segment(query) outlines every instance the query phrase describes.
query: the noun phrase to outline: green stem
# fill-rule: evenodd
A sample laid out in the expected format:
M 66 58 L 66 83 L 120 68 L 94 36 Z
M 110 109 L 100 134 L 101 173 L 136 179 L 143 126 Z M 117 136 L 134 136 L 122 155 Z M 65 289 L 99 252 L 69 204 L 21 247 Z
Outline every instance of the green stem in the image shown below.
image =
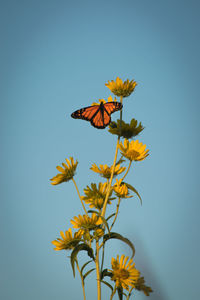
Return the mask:
M 115 295 L 116 291 L 116 286 L 115 286 L 113 291 L 112 292 L 110 299 L 111 300 L 112 300 L 114 295 Z
M 131 293 L 134 288 L 135 287 L 132 287 L 126 299 L 126 300 L 130 300 L 129 299 L 131 295 Z
M 112 224 L 110 228 L 110 232 L 111 230 L 114 225 L 118 215 L 120 203 L 121 202 L 121 198 L 118 198 L 118 201 L 116 210 L 115 217 Z
M 127 175 L 130 169 L 132 162 L 133 161 L 129 161 L 129 165 L 126 171 L 126 172 L 122 178 L 122 183 L 124 179 Z
M 84 280 L 79 267 L 78 262 L 77 260 L 76 262 L 77 268 L 79 272 L 81 279 L 82 286 L 83 292 L 83 294 L 84 300 L 86 300 L 85 289 L 84 284 Z
M 114 172 L 116 164 L 117 157 L 118 151 L 118 146 L 120 141 L 121 131 L 122 114 L 122 108 L 120 111 L 120 133 L 118 137 L 115 153 L 114 161 L 112 166 L 112 170 L 110 180 L 108 186 L 107 192 L 104 203 L 102 210 L 101 216 L 104 217 L 105 217 L 106 208 L 109 196 L 112 183 Z M 120 99 L 121 105 L 123 101 L 123 97 L 121 95 Z
M 103 243 L 102 257 L 101 268 L 101 274 L 103 270 L 104 259 L 104 256 L 105 244 Z M 100 245 L 99 250 L 101 247 Z
M 96 261 L 95 259 L 96 264 L 96 268 L 97 282 L 97 300 L 101 300 L 101 283 L 100 274 L 99 259 L 99 244 L 97 240 L 96 243 Z
M 87 211 L 85 208 L 83 201 L 80 194 L 76 183 L 73 177 L 72 180 L 74 184 L 77 191 L 79 197 L 84 210 L 87 216 L 88 216 Z

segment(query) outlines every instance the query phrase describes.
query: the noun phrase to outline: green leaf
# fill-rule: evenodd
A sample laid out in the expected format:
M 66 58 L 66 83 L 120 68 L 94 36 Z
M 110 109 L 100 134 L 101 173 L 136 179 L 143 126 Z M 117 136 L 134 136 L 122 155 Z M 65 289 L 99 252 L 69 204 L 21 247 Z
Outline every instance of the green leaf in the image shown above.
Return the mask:
M 111 286 L 112 285 L 107 282 L 102 280 L 101 282 L 108 286 L 112 291 L 113 293 L 113 287 Z
M 107 221 L 114 216 L 115 216 L 116 213 L 111 214 L 108 218 L 107 216 L 106 220 Z
M 131 241 L 128 239 L 119 234 L 114 232 L 110 232 L 109 234 L 105 234 L 104 237 L 104 244 L 107 240 L 112 239 L 118 239 L 122 241 L 128 245 L 129 245 L 129 246 L 132 250 L 132 254 L 131 258 L 133 258 L 135 254 L 135 248 Z
M 83 275 L 83 279 L 84 281 L 86 277 L 94 270 L 96 269 L 94 268 L 92 269 L 91 269 Z
M 91 260 L 87 262 L 82 266 L 81 271 L 81 275 L 83 271 L 86 266 L 91 262 L 93 261 Z
M 90 257 L 94 260 L 95 260 L 93 252 L 93 249 L 88 246 L 87 244 L 83 243 L 78 245 L 73 249 L 73 250 L 71 254 L 71 264 L 73 272 L 74 278 L 75 276 L 75 262 L 77 258 L 77 256 L 79 252 L 85 250 L 83 251 L 87 251 L 89 257 Z
M 137 191 L 133 186 L 129 184 L 124 182 L 130 190 L 131 190 L 135 193 L 136 193 L 140 200 L 142 206 L 142 201 L 141 197 Z
M 123 156 L 121 156 L 121 158 L 116 162 L 116 166 L 117 165 L 122 163 L 126 161 L 125 160 L 124 161 Z

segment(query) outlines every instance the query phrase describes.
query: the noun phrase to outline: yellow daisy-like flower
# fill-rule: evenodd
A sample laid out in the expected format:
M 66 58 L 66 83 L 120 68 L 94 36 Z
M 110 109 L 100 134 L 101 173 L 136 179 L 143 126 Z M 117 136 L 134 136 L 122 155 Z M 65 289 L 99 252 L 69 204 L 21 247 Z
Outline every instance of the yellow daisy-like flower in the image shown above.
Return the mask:
M 86 215 L 79 215 L 77 218 L 75 215 L 74 220 L 71 220 L 71 224 L 72 224 L 74 228 L 76 228 L 81 229 L 78 231 L 82 233 L 83 235 L 85 231 L 86 231 L 95 229 L 98 225 L 102 224 L 102 221 L 100 217 L 99 219 L 99 216 L 94 213 L 93 213 L 91 217 L 90 217 Z
M 62 232 L 64 231 L 60 231 L 60 234 L 62 238 L 63 239 L 57 238 L 57 240 L 52 241 L 52 244 L 56 246 L 57 247 L 53 249 L 57 251 L 61 250 L 65 250 L 72 249 L 80 242 L 82 235 L 80 231 L 76 232 L 73 237 L 71 228 L 69 228 L 69 230 L 64 233 Z
M 146 145 L 142 144 L 144 143 L 139 143 L 139 141 L 138 140 L 129 142 L 126 138 L 124 141 L 124 146 L 122 142 L 119 145 L 119 149 L 121 150 L 121 154 L 125 157 L 131 161 L 141 161 L 145 159 L 149 154 L 149 150 L 147 149 L 146 151 Z
M 112 258 L 111 262 L 112 268 L 112 270 L 109 270 L 112 274 L 111 280 L 115 281 L 117 287 L 121 287 L 129 291 L 129 287 L 134 288 L 135 288 L 136 283 L 140 275 L 140 272 L 135 268 L 135 264 L 131 258 L 129 262 L 128 261 L 129 257 L 125 257 L 125 255 L 122 255 L 119 261 L 119 255 L 117 255 L 117 259 Z
M 88 185 L 84 190 L 85 196 L 82 196 L 82 198 L 85 202 L 85 203 L 90 205 L 90 208 L 94 208 L 101 209 L 103 206 L 107 192 L 107 188 L 108 186 L 107 182 L 103 183 L 100 182 L 97 189 L 97 185 L 94 183 L 91 184 L 91 189 Z M 112 189 L 109 194 L 108 203 L 109 204 L 111 204 L 111 200 L 115 199 L 116 198 L 111 198 L 112 193 Z
M 127 80 L 123 82 L 118 76 L 116 79 L 116 81 L 112 80 L 111 83 L 109 80 L 105 85 L 117 96 L 128 97 L 134 90 L 137 84 L 134 80 L 129 81 L 127 78 Z
M 113 187 L 115 192 L 117 196 L 117 197 L 122 198 L 130 198 L 133 196 L 129 196 L 129 192 L 128 188 L 126 184 L 122 182 L 122 179 L 118 180 L 117 178 L 116 181 L 116 182 Z
M 56 175 L 56 176 L 49 180 L 53 181 L 51 183 L 52 185 L 56 185 L 61 183 L 66 182 L 70 180 L 74 177 L 78 162 L 79 161 L 74 162 L 74 160 L 71 156 L 70 159 L 71 160 L 66 159 L 67 165 L 66 163 L 62 163 L 62 166 L 64 167 L 58 166 L 56 167 L 58 171 L 62 172 L 61 173 Z
M 108 179 L 111 177 L 112 169 L 112 165 L 110 168 L 108 165 L 104 165 L 100 164 L 99 167 L 94 163 L 90 169 L 95 172 L 100 174 L 103 177 L 107 179 Z M 125 167 L 121 167 L 119 163 L 118 165 L 115 166 L 114 171 L 114 175 L 112 176 L 116 176 L 122 173 L 127 168 Z
M 113 100 L 112 96 L 109 96 L 107 101 L 106 101 L 103 99 L 99 99 L 99 104 L 98 102 L 94 102 L 91 104 L 92 106 L 96 105 L 100 105 L 100 104 L 102 101 L 104 105 L 106 102 L 116 102 L 117 100 L 115 97 Z

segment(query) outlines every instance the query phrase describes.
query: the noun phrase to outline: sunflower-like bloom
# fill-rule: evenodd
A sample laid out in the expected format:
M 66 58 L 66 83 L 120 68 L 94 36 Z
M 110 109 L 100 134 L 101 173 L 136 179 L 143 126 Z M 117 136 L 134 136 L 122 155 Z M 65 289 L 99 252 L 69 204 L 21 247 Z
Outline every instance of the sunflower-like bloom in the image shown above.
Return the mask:
M 99 104 L 98 102 L 94 102 L 91 104 L 92 106 L 96 105 L 100 105 L 100 104 L 102 101 L 104 105 L 105 103 L 110 102 L 116 102 L 117 100 L 115 97 L 113 100 L 112 96 L 109 96 L 107 101 L 103 99 L 99 99 Z
M 95 172 L 100 174 L 103 177 L 107 179 L 108 179 L 111 177 L 112 169 L 112 165 L 110 168 L 108 165 L 104 165 L 100 164 L 99 167 L 95 164 L 94 163 L 90 169 Z M 125 167 L 121 167 L 120 164 L 117 164 L 114 169 L 114 173 L 113 176 L 116 176 L 122 173 L 127 168 Z
M 113 134 L 129 139 L 138 135 L 144 128 L 141 123 L 141 121 L 138 125 L 138 121 L 133 118 L 130 123 L 125 123 L 122 119 L 121 124 L 121 129 L 120 126 L 120 121 L 118 118 L 117 122 L 113 121 L 109 124 L 109 129 L 108 131 L 112 134 Z
M 52 241 L 52 244 L 56 246 L 57 247 L 53 249 L 57 251 L 60 250 L 65 250 L 72 249 L 80 242 L 82 235 L 80 231 L 76 232 L 73 237 L 71 228 L 69 228 L 64 234 L 63 231 L 60 231 L 60 234 L 62 238 L 63 239 L 57 238 L 57 240 Z
M 100 182 L 97 189 L 97 185 L 94 183 L 91 184 L 91 189 L 88 185 L 84 190 L 85 196 L 82 196 L 82 198 L 85 202 L 85 203 L 90 205 L 90 208 L 94 208 L 101 209 L 103 206 L 107 192 L 107 188 L 108 186 L 107 182 L 103 183 Z M 108 204 L 111 204 L 111 200 L 115 199 L 116 198 L 111 198 L 112 192 L 112 190 L 111 189 L 108 200 Z
M 102 224 L 102 219 L 98 216 L 94 212 L 90 218 L 88 215 L 79 215 L 77 218 L 75 215 L 74 220 L 71 220 L 71 225 L 72 223 L 73 227 L 79 229 L 79 233 L 80 231 L 83 235 L 85 232 L 86 231 L 92 230 L 96 228 L 97 228 L 98 225 Z
M 112 270 L 109 270 L 112 274 L 111 280 L 115 281 L 117 287 L 121 287 L 129 291 L 129 287 L 134 288 L 135 288 L 136 283 L 140 275 L 140 272 L 135 268 L 135 264 L 131 258 L 127 264 L 129 257 L 125 257 L 125 255 L 122 255 L 119 261 L 119 255 L 117 255 L 117 259 L 112 258 L 111 262 L 112 268 Z
M 112 80 L 111 83 L 109 80 L 105 85 L 117 96 L 128 97 L 134 90 L 137 84 L 134 80 L 129 81 L 127 78 L 127 80 L 123 82 L 118 76 L 116 79 L 116 81 Z
M 139 141 L 138 140 L 129 142 L 126 138 L 124 141 L 124 146 L 122 142 L 119 145 L 119 149 L 121 150 L 121 154 L 125 157 L 131 161 L 141 161 L 145 159 L 149 154 L 149 150 L 147 149 L 146 151 L 146 145 L 142 144 L 144 143 L 139 143 Z
M 122 183 L 122 179 L 118 180 L 119 179 L 116 179 L 116 183 L 114 184 L 113 188 L 117 196 L 117 197 L 122 198 L 130 198 L 133 196 L 129 196 L 129 191 L 127 186 L 123 181 Z
M 62 163 L 62 166 L 64 167 L 58 166 L 56 167 L 58 171 L 62 172 L 61 173 L 56 175 L 56 176 L 50 179 L 52 181 L 51 183 L 52 185 L 56 185 L 61 183 L 66 182 L 70 180 L 74 177 L 78 162 L 79 161 L 74 162 L 74 160 L 71 156 L 70 159 L 70 160 L 66 159 L 67 165 L 66 163 Z M 69 161 L 71 160 L 71 162 Z

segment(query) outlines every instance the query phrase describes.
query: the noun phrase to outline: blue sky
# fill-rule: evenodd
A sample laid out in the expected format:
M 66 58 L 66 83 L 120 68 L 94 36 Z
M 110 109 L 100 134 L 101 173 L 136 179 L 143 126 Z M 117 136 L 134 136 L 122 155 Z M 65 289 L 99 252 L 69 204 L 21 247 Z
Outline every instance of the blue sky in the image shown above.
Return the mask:
M 197 299 L 199 294 L 198 288 L 199 266 L 199 208 L 198 182 L 199 166 L 198 152 L 199 108 L 199 55 L 200 51 L 199 34 L 200 29 L 199 12 L 200 6 L 198 0 L 184 1 L 129 1 L 47 1 L 1 1 L 0 16 L 1 47 L 0 56 L 1 153 L 1 266 L 0 271 L 2 300 L 83 299 L 79 278 L 73 279 L 70 264 L 66 254 L 54 251 L 51 241 L 58 237 L 60 231 L 70 228 L 70 219 L 79 214 L 83 213 L 72 183 L 51 187 L 49 179 L 57 174 L 56 166 L 63 162 L 66 157 L 72 156 L 79 161 L 76 179 L 81 192 L 91 182 L 99 182 L 99 177 L 89 170 L 92 163 L 112 164 L 116 139 L 105 130 L 97 130 L 85 121 L 72 119 L 70 115 L 74 111 L 111 94 L 104 84 L 118 76 L 124 80 L 134 78 L 138 84 L 134 94 L 124 100 L 124 119 L 127 123 L 134 117 L 144 125 L 145 129 L 139 138 L 150 150 L 150 155 L 145 161 L 134 165 L 127 181 L 138 189 L 143 199 L 142 208 L 137 198 L 124 201 L 121 206 L 119 220 L 115 230 L 132 240 L 136 249 L 135 264 L 155 292 L 148 298 L 153 300 Z M 110 242 L 106 260 L 109 267 L 111 257 L 124 253 L 130 256 L 130 250 L 121 243 Z M 86 289 L 87 299 L 96 299 L 96 280 L 90 276 Z M 108 299 L 109 293 L 105 286 L 102 299 Z M 136 299 L 142 300 L 146 297 L 136 292 Z M 116 119 L 120 116 L 116 112 L 111 118 Z

